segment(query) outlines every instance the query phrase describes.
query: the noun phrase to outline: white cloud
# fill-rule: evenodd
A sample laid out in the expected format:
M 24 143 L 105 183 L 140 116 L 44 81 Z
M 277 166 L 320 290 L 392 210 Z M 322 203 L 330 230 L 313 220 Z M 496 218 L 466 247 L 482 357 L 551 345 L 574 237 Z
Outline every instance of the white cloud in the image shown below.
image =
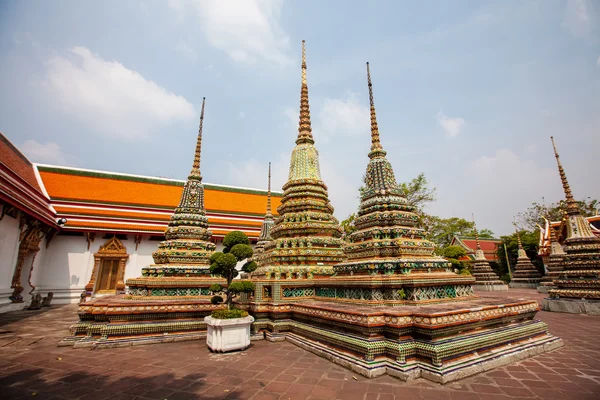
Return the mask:
M 234 61 L 252 65 L 258 61 L 265 61 L 281 65 L 291 64 L 291 60 L 286 54 L 289 44 L 289 39 L 280 24 L 282 0 L 191 0 L 184 2 L 177 0 L 169 0 L 169 6 L 177 13 L 180 18 L 184 18 L 186 6 L 192 6 L 196 11 L 200 19 L 200 26 L 211 45 L 226 52 Z
M 522 159 L 510 149 L 503 148 L 496 151 L 494 155 L 481 157 L 473 161 L 465 170 L 465 175 L 469 190 L 467 197 L 464 190 L 460 192 L 460 199 L 454 199 L 460 203 L 463 210 L 458 214 L 469 215 L 472 211 L 481 216 L 482 226 L 489 226 L 499 234 L 510 233 L 512 217 L 529 207 L 532 202 L 539 202 L 543 195 L 547 201 L 554 201 L 562 198 L 560 179 L 555 168 L 541 168 L 535 161 Z
M 246 116 L 245 112 L 241 111 L 238 116 L 241 120 L 242 119 L 246 117 Z
M 281 153 L 272 160 L 258 161 L 253 158 L 246 161 L 242 161 L 234 163 L 227 163 L 227 180 L 228 184 L 259 189 L 266 189 L 268 180 L 268 162 L 272 161 L 272 166 L 271 189 L 277 191 L 281 191 L 282 186 L 287 182 L 289 171 L 289 164 L 290 162 L 289 155 Z
M 198 58 L 198 55 L 196 51 L 186 42 L 182 40 L 177 44 L 175 48 L 177 51 L 181 53 L 184 57 L 193 62 L 196 62 Z
M 465 119 L 458 117 L 449 117 L 440 111 L 436 116 L 437 121 L 444 130 L 446 134 L 450 137 L 454 137 L 458 135 L 463 127 L 466 123 Z
M 600 55 L 597 60 L 597 66 L 600 66 Z
M 567 0 L 564 13 L 563 26 L 573 35 L 579 37 L 587 36 L 590 32 L 592 27 L 592 22 L 590 17 L 589 8 L 590 8 L 587 0 Z
M 45 83 L 55 104 L 65 112 L 85 122 L 103 134 L 125 139 L 147 138 L 152 131 L 158 129 L 159 125 L 181 120 L 187 120 L 195 117 L 195 109 L 184 97 L 173 94 L 154 82 L 146 79 L 137 72 L 129 69 L 115 61 L 106 61 L 82 46 L 70 49 L 71 56 L 54 56 L 48 60 Z
M 320 138 L 326 139 L 332 136 L 348 136 L 367 135 L 370 131 L 370 114 L 369 107 L 359 103 L 356 93 L 348 92 L 344 98 L 329 98 L 325 99 L 322 109 L 318 112 L 316 121 L 317 123 L 315 129 L 318 133 Z
M 59 145 L 53 142 L 48 142 L 44 144 L 38 142 L 34 140 L 26 140 L 23 145 L 18 148 L 32 161 L 38 163 L 44 163 L 64 165 L 71 165 L 74 160 L 74 157 L 68 155 L 63 152 Z

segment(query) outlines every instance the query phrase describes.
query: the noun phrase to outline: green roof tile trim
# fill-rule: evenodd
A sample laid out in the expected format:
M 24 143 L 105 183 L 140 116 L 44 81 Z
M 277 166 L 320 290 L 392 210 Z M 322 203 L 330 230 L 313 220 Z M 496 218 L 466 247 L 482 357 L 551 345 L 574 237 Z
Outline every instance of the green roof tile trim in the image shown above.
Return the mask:
M 177 186 L 183 187 L 186 181 L 176 181 L 169 179 L 163 179 L 156 177 L 144 177 L 124 175 L 116 173 L 107 173 L 91 171 L 85 171 L 68 168 L 52 167 L 37 165 L 37 169 L 42 172 L 59 173 L 87 177 L 93 177 L 97 178 L 138 182 L 162 185 Z M 204 188 L 209 190 L 264 195 L 268 194 L 266 190 L 229 187 L 212 184 L 204 183 Z M 283 192 L 272 192 L 271 195 L 277 197 L 283 197 Z

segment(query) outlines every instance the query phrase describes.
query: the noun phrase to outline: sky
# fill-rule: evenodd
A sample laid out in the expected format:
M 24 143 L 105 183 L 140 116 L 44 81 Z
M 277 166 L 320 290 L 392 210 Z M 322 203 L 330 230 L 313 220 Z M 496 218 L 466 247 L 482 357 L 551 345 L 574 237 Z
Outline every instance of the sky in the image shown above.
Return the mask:
M 258 0 L 82 1 L 0 0 L 0 130 L 34 162 L 185 180 L 191 168 L 202 100 L 206 96 L 202 157 L 204 182 L 266 189 L 268 161 L 273 163 L 273 188 L 280 188 L 286 181 L 298 125 L 301 73 L 301 40 L 306 39 L 309 95 L 314 139 L 320 154 L 321 173 L 340 221 L 358 208 L 358 190 L 367 165 L 370 139 L 366 61 L 370 63 L 381 140 L 399 182 L 408 182 L 422 172 L 437 190 L 437 199 L 425 211 L 443 217 L 476 218 L 478 226 L 502 235 L 511 233 L 513 217 L 534 202 L 554 202 L 564 198 L 549 136 L 553 135 L 576 199 L 600 198 L 598 154 L 600 149 L 600 2 L 589 0 L 440 1 Z

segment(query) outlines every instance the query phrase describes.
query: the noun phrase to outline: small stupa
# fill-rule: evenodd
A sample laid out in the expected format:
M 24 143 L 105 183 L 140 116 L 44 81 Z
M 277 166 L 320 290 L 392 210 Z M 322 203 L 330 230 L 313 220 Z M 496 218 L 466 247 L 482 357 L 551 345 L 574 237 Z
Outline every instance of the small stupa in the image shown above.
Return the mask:
M 518 244 L 518 257 L 514 272 L 513 272 L 511 281 L 508 285 L 512 288 L 537 288 L 542 278 L 542 276 L 533 264 L 527 255 L 523 247 L 519 231 L 515 223 L 515 228 Z
M 562 271 L 554 281 L 557 288 L 549 290 L 549 298 L 544 299 L 542 306 L 544 310 L 551 311 L 600 315 L 600 239 L 593 234 L 589 224 L 580 212 L 579 207 L 573 196 L 552 137 L 551 138 L 555 156 L 566 199 L 566 221 L 567 235 L 564 241 L 564 248 L 565 254 L 563 258 Z
M 209 301 L 213 294 L 208 288 L 214 283 L 225 284 L 225 279 L 211 276 L 209 268 L 209 259 L 217 246 L 212 242 L 204 205 L 204 189 L 200 167 L 200 161 L 205 100 L 203 99 L 199 128 L 192 169 L 184 186 L 179 204 L 175 210 L 165 231 L 165 240 L 161 242 L 153 255 L 155 263 L 142 269 L 142 277 L 127 280 L 128 293 L 98 298 L 80 304 L 78 312 L 80 322 L 70 327 L 71 335 L 63 340 L 59 345 L 72 345 L 76 347 L 113 347 L 199 339 L 205 337 L 206 325 L 202 318 L 223 305 L 214 305 Z
M 562 246 L 559 242 L 557 238 L 555 229 L 552 226 L 548 218 L 544 216 L 542 217 L 545 221 L 545 229 L 547 230 L 550 243 L 550 253 L 546 259 L 546 265 L 547 271 L 537 289 L 541 293 L 548 293 L 548 290 L 556 288 L 553 281 L 558 278 L 563 269 L 565 252 Z
M 477 290 L 490 291 L 499 291 L 508 290 L 508 285 L 501 281 L 498 276 L 491 267 L 485 256 L 480 244 L 477 228 L 473 217 L 474 230 L 476 242 L 475 260 L 471 263 L 472 267 L 472 274 L 476 281 L 472 288 Z
M 210 296 L 207 283 L 213 280 L 219 282 L 223 279 L 212 278 L 209 270 L 210 266 L 209 258 L 216 249 L 216 245 L 211 242 L 212 233 L 209 229 L 204 203 L 204 189 L 200 167 L 203 123 L 204 115 L 205 99 L 203 99 L 199 128 L 192 169 L 187 179 L 178 205 L 170 219 L 168 226 L 165 231 L 165 241 L 160 242 L 158 250 L 153 253 L 154 264 L 142 269 L 142 277 L 127 280 L 129 298 L 161 298 Z
M 256 279 L 311 279 L 315 277 L 325 277 L 333 274 L 333 264 L 344 260 L 342 233 L 338 220 L 333 216 L 334 207 L 329 202 L 327 187 L 321 178 L 319 163 L 319 156 L 312 133 L 308 93 L 305 42 L 302 41 L 302 73 L 299 126 L 296 144 L 291 156 L 288 180 L 283 187 L 284 192 L 281 204 L 277 209 L 279 215 L 270 231 L 272 240 L 265 244 L 263 256 L 259 267 L 250 275 Z

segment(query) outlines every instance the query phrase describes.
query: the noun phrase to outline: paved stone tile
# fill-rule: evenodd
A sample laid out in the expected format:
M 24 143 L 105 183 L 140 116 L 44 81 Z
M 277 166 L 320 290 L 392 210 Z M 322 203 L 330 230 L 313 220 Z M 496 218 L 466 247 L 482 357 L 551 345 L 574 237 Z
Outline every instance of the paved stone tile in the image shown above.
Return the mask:
M 273 343 L 262 341 L 254 342 L 248 351 L 226 354 L 210 354 L 203 342 L 186 342 L 97 350 L 56 347 L 57 342 L 68 334 L 68 328 L 76 319 L 76 306 L 54 306 L 41 312 L 20 312 L 0 314 L 0 329 L 11 332 L 13 339 L 6 341 L 0 333 L 0 393 L 3 400 L 25 398 L 64 399 L 85 398 L 89 400 L 107 398 L 120 400 L 161 398 L 170 400 L 205 399 L 289 399 L 328 399 L 361 400 L 412 399 L 476 400 L 545 399 L 588 400 L 600 398 L 600 317 L 592 316 L 539 312 L 538 317 L 549 325 L 550 331 L 565 341 L 563 348 L 443 386 L 424 380 L 405 382 L 386 376 L 368 379 L 285 342 Z M 511 290 L 507 295 L 533 298 L 540 302 L 543 296 L 532 290 Z M 498 293 L 480 293 L 483 297 L 503 295 Z

